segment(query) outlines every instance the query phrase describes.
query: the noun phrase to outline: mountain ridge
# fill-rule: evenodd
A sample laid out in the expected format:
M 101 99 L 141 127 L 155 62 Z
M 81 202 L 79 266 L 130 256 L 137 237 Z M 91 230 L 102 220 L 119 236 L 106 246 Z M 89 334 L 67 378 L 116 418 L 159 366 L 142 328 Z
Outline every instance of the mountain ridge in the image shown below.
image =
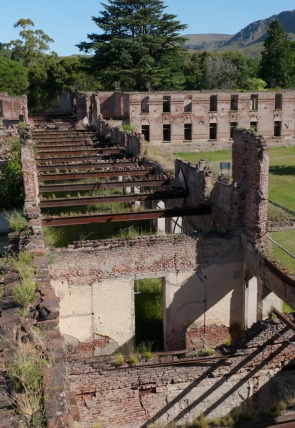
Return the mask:
M 291 11 L 284 11 L 276 15 L 272 15 L 271 17 L 255 21 L 249 24 L 234 35 L 216 33 L 198 34 L 190 34 L 183 36 L 189 39 L 185 45 L 187 49 L 199 51 L 224 52 L 229 51 L 239 51 L 245 55 L 253 57 L 259 55 L 263 49 L 263 41 L 266 40 L 268 27 L 272 20 L 277 19 L 287 33 L 291 40 L 295 40 L 295 9 Z

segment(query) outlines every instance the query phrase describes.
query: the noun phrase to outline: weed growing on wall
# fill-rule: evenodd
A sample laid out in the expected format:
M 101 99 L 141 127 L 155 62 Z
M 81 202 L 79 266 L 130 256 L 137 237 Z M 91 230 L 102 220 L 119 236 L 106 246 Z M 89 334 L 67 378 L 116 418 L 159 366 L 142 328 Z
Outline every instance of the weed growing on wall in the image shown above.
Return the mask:
M 14 231 L 18 232 L 26 228 L 28 224 L 28 223 L 27 219 L 23 216 L 22 216 L 20 212 L 14 209 L 12 212 L 12 213 L 6 215 L 6 218 L 9 224 L 9 227 Z
M 24 198 L 23 187 L 23 180 L 21 163 L 20 154 L 20 141 L 19 137 L 13 137 L 8 141 L 11 146 L 11 153 L 7 164 L 0 173 L 0 208 L 7 209 L 18 208 L 22 206 Z

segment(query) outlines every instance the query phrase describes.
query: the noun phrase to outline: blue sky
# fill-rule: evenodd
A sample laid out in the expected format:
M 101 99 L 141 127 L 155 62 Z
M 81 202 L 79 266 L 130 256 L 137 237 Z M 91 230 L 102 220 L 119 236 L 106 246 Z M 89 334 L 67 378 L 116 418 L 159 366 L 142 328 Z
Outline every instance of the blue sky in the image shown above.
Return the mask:
M 61 56 L 74 54 L 80 52 L 74 45 L 87 40 L 87 34 L 100 31 L 90 18 L 97 15 L 103 8 L 100 1 L 94 0 L 52 0 L 48 1 L 36 0 L 15 0 L 11 1 L 2 0 L 1 9 L 0 42 L 5 43 L 18 37 L 18 30 L 13 28 L 13 24 L 21 18 L 30 18 L 35 24 L 35 29 L 40 28 L 56 41 L 50 47 Z M 249 0 L 242 2 L 235 0 L 163 0 L 167 7 L 166 12 L 175 14 L 180 22 L 188 25 L 186 34 L 218 33 L 227 34 L 234 34 L 252 22 L 260 19 L 264 19 L 281 12 L 295 9 L 294 0 L 284 0 L 280 2 L 276 0 Z M 101 1 L 107 4 L 107 0 Z

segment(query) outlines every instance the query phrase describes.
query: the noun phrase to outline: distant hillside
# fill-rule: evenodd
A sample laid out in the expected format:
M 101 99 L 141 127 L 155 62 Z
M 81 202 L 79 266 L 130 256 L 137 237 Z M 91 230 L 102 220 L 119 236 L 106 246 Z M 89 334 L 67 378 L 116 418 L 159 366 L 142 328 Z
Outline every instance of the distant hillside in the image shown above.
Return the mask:
M 291 40 L 295 40 L 295 10 L 291 11 L 286 11 L 268 18 L 259 20 L 251 23 L 234 35 L 222 34 L 192 34 L 184 36 L 188 39 L 186 44 L 186 48 L 191 50 L 223 52 L 228 51 L 239 51 L 247 56 L 255 56 L 259 55 L 263 48 L 263 42 L 267 36 L 267 32 L 269 25 L 272 20 L 277 19 L 288 34 Z

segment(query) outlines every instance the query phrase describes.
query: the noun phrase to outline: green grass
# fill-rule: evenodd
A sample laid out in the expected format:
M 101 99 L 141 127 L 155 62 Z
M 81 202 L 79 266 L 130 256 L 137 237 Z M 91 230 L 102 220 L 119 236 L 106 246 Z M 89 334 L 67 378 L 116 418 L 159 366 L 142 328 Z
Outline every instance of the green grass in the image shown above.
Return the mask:
M 279 244 L 292 254 L 295 255 L 295 230 L 290 231 L 286 230 L 284 231 L 276 232 L 272 233 L 272 238 Z M 288 272 L 294 274 L 295 272 L 295 260 L 281 249 L 274 244 L 272 244 L 272 253 L 276 260 L 277 260 L 284 265 Z
M 76 241 L 82 241 L 103 239 L 122 238 L 132 238 L 138 236 L 146 236 L 154 233 L 150 227 L 150 221 L 146 220 L 134 222 L 125 222 L 105 223 L 97 224 L 77 225 L 57 227 L 44 227 L 43 230 L 46 246 L 51 247 L 66 247 Z
M 163 350 L 163 319 L 162 296 L 162 278 L 153 278 L 151 279 L 144 279 L 135 281 L 135 291 L 139 291 L 141 294 L 135 294 L 135 337 L 137 346 L 148 343 L 152 344 L 153 350 L 158 351 Z M 151 349 L 145 349 L 145 357 L 148 358 L 148 350 L 151 354 Z
M 270 200 L 295 212 L 295 200 L 294 196 L 295 180 L 295 147 L 289 147 L 269 148 L 270 163 L 269 186 L 269 198 Z M 201 159 L 205 159 L 210 166 L 214 174 L 215 178 L 220 174 L 220 170 L 219 166 L 220 162 L 232 162 L 231 150 L 223 151 L 209 152 L 187 153 L 175 153 L 175 156 L 193 162 L 197 162 Z M 227 174 L 226 170 L 224 173 Z

